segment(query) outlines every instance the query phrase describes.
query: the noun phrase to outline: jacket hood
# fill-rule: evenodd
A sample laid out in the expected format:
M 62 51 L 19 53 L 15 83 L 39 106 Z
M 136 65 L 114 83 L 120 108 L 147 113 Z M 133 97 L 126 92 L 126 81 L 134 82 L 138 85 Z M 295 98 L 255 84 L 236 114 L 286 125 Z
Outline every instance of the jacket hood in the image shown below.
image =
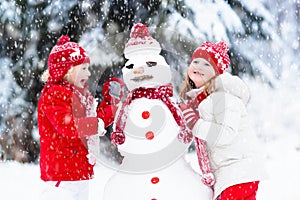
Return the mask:
M 243 101 L 244 104 L 247 104 L 249 102 L 250 96 L 250 92 L 248 87 L 238 76 L 234 76 L 229 73 L 226 72 L 226 73 L 219 75 L 216 79 L 216 91 L 224 91 L 233 95 L 239 98 Z

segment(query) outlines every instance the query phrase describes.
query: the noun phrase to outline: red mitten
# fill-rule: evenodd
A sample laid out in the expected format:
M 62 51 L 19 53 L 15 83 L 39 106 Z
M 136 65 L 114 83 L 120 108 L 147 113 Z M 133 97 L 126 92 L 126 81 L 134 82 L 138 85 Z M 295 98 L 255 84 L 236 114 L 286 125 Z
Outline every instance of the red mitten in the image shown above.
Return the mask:
M 97 109 L 97 117 L 101 118 L 103 120 L 105 127 L 107 127 L 113 123 L 115 115 L 117 110 L 117 106 L 115 105 L 109 105 L 108 102 L 102 101 L 99 105 Z
M 121 100 L 123 96 L 124 90 L 124 85 L 123 81 L 117 78 L 113 77 L 103 84 L 102 90 L 103 100 L 99 105 L 97 109 L 97 116 L 103 120 L 105 125 L 105 127 L 107 127 L 113 123 L 116 112 L 118 108 L 117 105 Z M 113 90 L 117 88 L 117 91 Z
M 194 126 L 199 119 L 199 117 L 195 111 L 190 107 L 184 103 L 183 102 L 179 104 L 179 107 L 182 111 L 182 115 L 183 113 L 184 118 L 189 129 L 192 130 Z

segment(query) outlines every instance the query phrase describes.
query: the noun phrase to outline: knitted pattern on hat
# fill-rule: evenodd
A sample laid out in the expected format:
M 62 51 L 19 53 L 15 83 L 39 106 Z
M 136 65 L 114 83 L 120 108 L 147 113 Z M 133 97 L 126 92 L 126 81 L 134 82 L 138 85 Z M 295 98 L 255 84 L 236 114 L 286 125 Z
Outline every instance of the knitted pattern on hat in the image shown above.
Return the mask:
M 147 26 L 141 23 L 137 23 L 132 27 L 129 41 L 125 44 L 124 54 L 127 59 L 134 56 L 137 52 L 138 54 L 142 53 L 146 53 L 149 52 L 155 54 L 159 54 L 161 50 L 160 44 L 153 38 L 152 37 Z
M 195 50 L 192 56 L 191 61 L 192 61 L 196 58 L 203 58 L 209 62 L 214 68 L 214 69 L 217 74 L 221 74 L 228 69 L 230 63 L 230 59 L 228 54 L 227 53 L 229 49 L 228 45 L 223 41 L 221 41 L 217 43 L 205 42 L 199 47 Z
M 52 49 L 49 56 L 48 61 L 48 68 L 50 76 L 48 82 L 56 82 L 62 80 L 63 78 L 67 73 L 70 68 L 84 63 L 90 63 L 90 60 L 85 51 L 80 45 L 74 42 L 70 42 L 70 38 L 67 36 L 61 36 L 58 42 Z

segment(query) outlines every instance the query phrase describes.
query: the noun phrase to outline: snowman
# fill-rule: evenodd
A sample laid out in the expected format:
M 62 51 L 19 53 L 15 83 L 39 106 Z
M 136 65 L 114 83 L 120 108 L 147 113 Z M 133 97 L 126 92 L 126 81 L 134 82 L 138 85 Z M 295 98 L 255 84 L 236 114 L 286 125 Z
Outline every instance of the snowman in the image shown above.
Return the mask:
M 104 189 L 104 200 L 118 200 L 122 199 L 139 200 L 178 200 L 187 199 L 192 200 L 207 199 L 211 199 L 212 193 L 210 189 L 201 182 L 201 178 L 190 166 L 183 158 L 191 142 L 192 138 L 191 132 L 185 125 L 180 111 L 173 98 L 173 90 L 171 82 L 171 71 L 163 56 L 160 55 L 161 49 L 160 45 L 156 40 L 152 38 L 148 29 L 145 25 L 138 23 L 131 29 L 130 38 L 125 47 L 124 54 L 128 60 L 122 69 L 124 82 L 129 91 L 118 112 L 115 119 L 114 131 L 111 135 L 111 140 L 118 148 L 118 150 L 124 157 L 121 164 L 116 172 L 109 180 Z

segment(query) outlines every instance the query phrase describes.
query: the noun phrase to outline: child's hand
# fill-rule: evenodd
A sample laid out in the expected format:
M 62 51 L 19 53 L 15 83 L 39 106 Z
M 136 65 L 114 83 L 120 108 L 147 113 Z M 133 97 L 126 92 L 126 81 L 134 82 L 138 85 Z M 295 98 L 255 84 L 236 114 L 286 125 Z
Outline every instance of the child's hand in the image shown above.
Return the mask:
M 179 104 L 179 107 L 182 111 L 184 118 L 189 129 L 192 130 L 197 121 L 198 121 L 199 117 L 195 111 L 183 102 Z

